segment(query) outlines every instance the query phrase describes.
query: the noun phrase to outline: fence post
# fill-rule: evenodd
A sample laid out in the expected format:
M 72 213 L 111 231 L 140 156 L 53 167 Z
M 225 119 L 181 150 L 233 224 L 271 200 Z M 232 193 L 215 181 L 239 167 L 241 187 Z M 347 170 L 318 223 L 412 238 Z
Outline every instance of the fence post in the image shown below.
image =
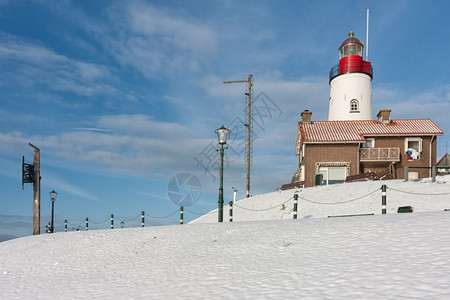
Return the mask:
M 184 210 L 183 206 L 180 206 L 180 224 L 181 226 L 184 222 Z
M 409 166 L 408 168 L 408 166 L 404 166 L 404 181 L 408 181 Z
M 110 224 L 112 230 L 113 228 L 114 230 L 114 214 L 111 214 L 111 226 Z
M 386 185 L 382 185 L 381 190 L 382 188 L 382 214 L 386 214 L 386 191 L 387 187 Z
M 69 231 L 67 230 L 68 222 L 66 219 L 64 223 L 65 227 L 65 232 Z
M 297 219 L 297 214 L 298 198 L 298 194 L 294 194 L 294 212 L 293 219 Z
M 86 225 L 85 228 L 87 232 L 88 230 L 88 218 L 87 216 L 85 221 Z
M 233 222 L 233 201 L 230 201 L 229 204 L 229 222 Z
M 436 170 L 436 166 L 432 166 L 432 170 L 431 168 L 432 172 L 432 182 L 435 182 L 436 180 L 436 172 L 437 174 Z
M 142 211 L 141 214 L 141 227 L 144 227 L 145 223 L 144 218 L 145 215 L 145 211 Z

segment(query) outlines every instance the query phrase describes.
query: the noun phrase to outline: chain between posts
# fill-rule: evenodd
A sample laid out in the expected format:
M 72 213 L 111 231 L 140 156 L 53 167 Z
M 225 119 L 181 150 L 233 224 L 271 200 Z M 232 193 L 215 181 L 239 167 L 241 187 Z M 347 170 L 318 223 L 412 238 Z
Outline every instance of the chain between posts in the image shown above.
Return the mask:
M 95 222 L 91 220 L 89 221 L 92 223 L 97 225 L 102 224 L 108 221 L 109 219 L 110 221 L 110 217 L 108 217 L 108 218 L 101 222 Z
M 200 213 L 189 210 L 187 208 L 183 208 L 185 209 L 183 210 L 193 214 L 200 215 L 206 215 L 214 213 L 216 211 L 211 211 L 207 213 Z
M 290 198 L 282 203 L 279 204 L 275 206 L 263 209 L 251 209 L 243 207 L 235 203 L 234 206 L 238 207 L 245 210 L 252 211 L 267 211 L 275 208 L 279 208 L 279 206 L 280 206 L 287 203 L 288 202 L 294 198 L 292 197 L 290 197 Z
M 343 204 L 359 200 L 368 196 L 375 193 L 376 192 L 380 190 L 378 189 L 377 189 L 373 191 L 360 197 L 345 201 L 341 202 L 329 203 L 331 202 L 321 202 L 308 199 L 305 198 L 300 196 L 299 199 L 301 199 L 307 202 L 313 203 L 315 204 L 332 205 Z
M 73 224 L 69 222 L 67 222 L 69 225 L 75 227 L 80 226 L 82 226 L 80 225 L 85 223 L 85 220 L 81 221 L 81 222 L 77 224 Z
M 446 195 L 450 195 L 450 191 L 449 193 L 437 193 L 433 194 L 429 193 L 420 193 L 404 191 L 400 190 L 390 187 L 389 188 L 389 189 L 395 191 L 403 193 L 415 195 L 428 196 L 437 196 Z
M 153 216 L 146 213 L 144 214 L 147 216 L 151 218 L 158 219 L 162 219 L 170 217 L 178 213 L 179 212 L 178 208 L 177 210 L 170 214 L 165 216 Z
M 136 217 L 128 219 L 122 219 L 116 216 L 115 218 L 120 221 L 127 222 L 135 220 L 140 217 L 141 217 L 141 214 L 137 215 Z

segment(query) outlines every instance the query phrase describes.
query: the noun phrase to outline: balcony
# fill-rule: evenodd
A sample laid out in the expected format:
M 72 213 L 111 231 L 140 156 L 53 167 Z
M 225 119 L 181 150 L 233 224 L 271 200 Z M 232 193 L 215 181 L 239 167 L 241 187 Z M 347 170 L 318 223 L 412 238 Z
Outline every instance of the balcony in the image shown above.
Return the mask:
M 396 162 L 400 161 L 400 148 L 396 147 L 392 147 L 390 148 L 361 148 L 360 151 L 360 161 L 363 162 Z
M 351 73 L 364 73 L 368 75 L 372 78 L 373 78 L 373 67 L 372 67 L 370 62 L 364 61 L 356 61 L 354 62 L 349 62 L 341 65 L 339 63 L 332 67 L 329 73 L 329 82 L 330 82 L 336 77 L 340 75 Z

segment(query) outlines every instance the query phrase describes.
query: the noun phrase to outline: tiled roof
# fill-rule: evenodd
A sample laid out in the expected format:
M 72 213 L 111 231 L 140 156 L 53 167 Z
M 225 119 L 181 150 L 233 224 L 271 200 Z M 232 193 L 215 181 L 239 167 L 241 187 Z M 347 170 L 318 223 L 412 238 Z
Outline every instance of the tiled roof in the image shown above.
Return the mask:
M 344 121 L 317 121 L 307 124 L 299 123 L 297 141 L 298 143 L 300 136 L 303 143 L 312 143 L 361 142 L 365 141 L 364 137 L 377 136 L 398 136 L 443 135 L 443 131 L 429 119 L 404 119 L 402 120 L 393 120 L 388 124 L 383 124 L 378 121 L 374 120 Z

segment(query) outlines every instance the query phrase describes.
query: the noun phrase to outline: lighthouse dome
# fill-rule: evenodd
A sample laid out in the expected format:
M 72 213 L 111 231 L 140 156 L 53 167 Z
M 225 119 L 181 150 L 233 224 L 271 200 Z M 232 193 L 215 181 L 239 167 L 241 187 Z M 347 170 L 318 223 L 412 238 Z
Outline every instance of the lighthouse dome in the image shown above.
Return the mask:
M 363 49 L 364 47 L 362 43 L 359 39 L 354 37 L 354 33 L 355 32 L 351 31 L 349 33 L 349 37 L 345 40 L 342 43 L 339 48 L 339 53 L 340 59 L 347 56 L 352 55 L 357 55 L 362 57 Z

